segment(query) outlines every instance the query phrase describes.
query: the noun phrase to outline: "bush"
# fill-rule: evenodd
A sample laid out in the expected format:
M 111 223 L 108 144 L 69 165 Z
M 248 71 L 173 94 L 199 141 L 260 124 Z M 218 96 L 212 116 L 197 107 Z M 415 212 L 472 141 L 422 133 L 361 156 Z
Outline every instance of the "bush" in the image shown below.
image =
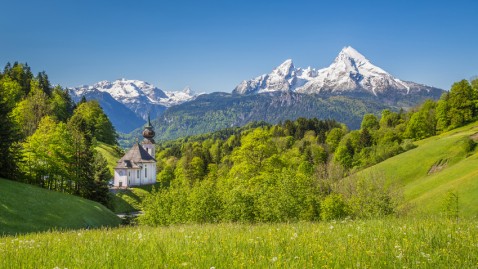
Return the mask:
M 374 173 L 370 173 L 359 177 L 349 177 L 338 184 L 336 191 L 344 195 L 345 201 L 348 207 L 350 216 L 356 218 L 365 219 L 376 218 L 392 214 L 394 213 L 401 195 L 401 190 L 388 184 L 386 179 L 382 175 Z
M 326 221 L 330 220 L 341 219 L 347 216 L 347 207 L 341 194 L 332 193 L 325 198 L 320 205 L 320 216 L 322 220 Z

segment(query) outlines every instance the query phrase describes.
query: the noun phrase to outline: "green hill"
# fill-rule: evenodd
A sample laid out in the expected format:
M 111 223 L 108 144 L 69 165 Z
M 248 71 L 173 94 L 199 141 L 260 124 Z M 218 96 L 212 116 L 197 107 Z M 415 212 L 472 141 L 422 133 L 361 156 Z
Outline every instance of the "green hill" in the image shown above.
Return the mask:
M 472 146 L 470 149 L 470 138 L 476 140 L 478 132 L 478 122 L 426 139 L 416 142 L 418 147 L 362 171 L 358 174 L 377 173 L 404 187 L 405 205 L 411 206 L 410 213 L 414 215 L 438 215 L 442 213 L 445 199 L 450 191 L 458 195 L 459 215 L 465 217 L 478 217 L 478 204 L 475 199 L 478 195 L 478 153 Z
M 124 153 L 119 150 L 119 148 L 100 142 L 99 142 L 97 146 L 94 148 L 100 153 L 101 153 L 106 160 L 108 164 L 108 166 L 113 176 L 113 168 L 117 165 L 117 161 L 122 157 Z
M 43 189 L 35 186 L 20 183 L 0 178 L 0 235 L 43 231 L 53 229 L 69 229 L 106 226 L 118 226 L 120 223 L 120 219 L 104 206 L 98 203 L 75 196 Z

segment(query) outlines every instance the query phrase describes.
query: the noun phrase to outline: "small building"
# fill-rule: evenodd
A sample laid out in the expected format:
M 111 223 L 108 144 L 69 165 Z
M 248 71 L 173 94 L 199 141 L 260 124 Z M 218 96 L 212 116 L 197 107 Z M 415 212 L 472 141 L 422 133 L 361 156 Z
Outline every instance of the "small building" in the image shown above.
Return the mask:
M 125 188 L 133 186 L 149 185 L 156 183 L 156 171 L 155 148 L 155 143 L 154 138 L 155 134 L 148 115 L 148 122 L 142 134 L 144 138 L 141 144 L 137 142 L 133 146 L 117 163 L 116 167 L 114 169 L 114 187 L 121 188 Z

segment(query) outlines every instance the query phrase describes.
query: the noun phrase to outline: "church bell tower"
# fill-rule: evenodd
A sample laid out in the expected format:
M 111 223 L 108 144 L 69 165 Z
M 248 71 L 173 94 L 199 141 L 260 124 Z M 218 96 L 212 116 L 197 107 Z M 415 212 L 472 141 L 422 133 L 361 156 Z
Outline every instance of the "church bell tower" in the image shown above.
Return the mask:
M 142 145 L 145 150 L 154 158 L 155 158 L 155 143 L 154 139 L 155 133 L 150 121 L 150 116 L 148 113 L 148 121 L 146 126 L 142 133 L 142 134 L 144 138 L 142 142 Z

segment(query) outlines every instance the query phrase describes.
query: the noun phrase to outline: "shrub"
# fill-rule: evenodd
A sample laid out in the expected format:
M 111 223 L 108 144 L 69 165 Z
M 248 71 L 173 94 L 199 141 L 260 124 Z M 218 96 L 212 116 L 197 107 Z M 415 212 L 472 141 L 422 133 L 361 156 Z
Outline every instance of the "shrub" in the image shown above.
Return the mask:
M 347 216 L 347 207 L 341 194 L 332 193 L 325 198 L 320 205 L 320 215 L 321 219 L 326 221 L 329 220 L 341 219 Z

